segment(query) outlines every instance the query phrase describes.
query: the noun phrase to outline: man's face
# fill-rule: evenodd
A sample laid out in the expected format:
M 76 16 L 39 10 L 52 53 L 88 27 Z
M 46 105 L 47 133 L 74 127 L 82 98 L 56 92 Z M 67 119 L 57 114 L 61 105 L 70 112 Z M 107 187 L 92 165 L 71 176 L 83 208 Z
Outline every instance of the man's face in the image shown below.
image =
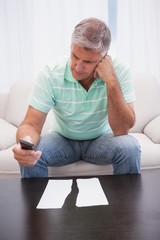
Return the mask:
M 96 52 L 92 50 L 85 49 L 76 45 L 73 45 L 71 48 L 71 58 L 70 67 L 73 77 L 78 81 L 93 78 L 95 67 L 96 69 L 97 64 L 101 61 L 102 57 L 101 57 L 100 53 Z

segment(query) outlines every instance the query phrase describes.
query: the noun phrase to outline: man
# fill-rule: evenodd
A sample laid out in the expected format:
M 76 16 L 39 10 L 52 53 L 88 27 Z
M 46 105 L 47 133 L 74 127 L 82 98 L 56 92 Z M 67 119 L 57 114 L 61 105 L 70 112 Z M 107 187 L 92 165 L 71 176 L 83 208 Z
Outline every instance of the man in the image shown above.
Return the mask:
M 48 177 L 48 166 L 62 166 L 77 161 L 82 160 L 101 165 L 113 164 L 113 174 L 140 173 L 140 148 L 135 138 L 127 134 L 129 130 L 135 123 L 135 116 L 133 103 L 135 99 L 134 92 L 129 69 L 117 60 L 112 60 L 108 53 L 111 40 L 111 34 L 109 28 L 103 21 L 93 18 L 88 18 L 80 22 L 75 28 L 73 32 L 71 44 L 71 56 L 67 59 L 63 59 L 54 66 L 46 66 L 39 76 L 29 99 L 29 107 L 25 117 L 17 132 L 17 143 L 13 148 L 14 156 L 20 165 L 22 177 Z M 53 108 L 54 114 L 53 126 L 51 130 L 48 134 L 41 136 L 41 131 L 47 115 L 51 108 Z M 35 150 L 27 150 L 21 149 L 19 142 L 19 138 L 32 142 L 35 146 Z

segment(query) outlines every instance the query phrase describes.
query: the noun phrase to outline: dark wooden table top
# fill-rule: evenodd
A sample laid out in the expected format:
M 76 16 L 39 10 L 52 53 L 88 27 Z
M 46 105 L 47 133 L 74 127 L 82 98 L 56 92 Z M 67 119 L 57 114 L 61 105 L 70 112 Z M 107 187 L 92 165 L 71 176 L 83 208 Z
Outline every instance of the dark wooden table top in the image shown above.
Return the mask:
M 160 234 L 160 170 L 148 170 L 139 175 L 121 175 L 99 176 L 100 182 L 110 204 L 105 206 L 77 207 L 75 205 L 78 192 L 76 184 L 67 198 L 64 205 L 61 209 L 35 209 L 43 193 L 49 178 L 39 179 L 0 179 L 0 240 L 87 240 L 160 240 Z

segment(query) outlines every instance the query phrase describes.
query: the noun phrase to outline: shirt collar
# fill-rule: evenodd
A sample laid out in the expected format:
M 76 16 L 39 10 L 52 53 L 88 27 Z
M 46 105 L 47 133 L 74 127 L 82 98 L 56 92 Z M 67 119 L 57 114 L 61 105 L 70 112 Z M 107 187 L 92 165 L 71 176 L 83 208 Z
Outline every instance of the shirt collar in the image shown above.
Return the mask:
M 72 75 L 72 73 L 70 67 L 70 57 L 67 62 L 64 76 L 65 79 L 71 82 L 77 83 L 77 81 Z

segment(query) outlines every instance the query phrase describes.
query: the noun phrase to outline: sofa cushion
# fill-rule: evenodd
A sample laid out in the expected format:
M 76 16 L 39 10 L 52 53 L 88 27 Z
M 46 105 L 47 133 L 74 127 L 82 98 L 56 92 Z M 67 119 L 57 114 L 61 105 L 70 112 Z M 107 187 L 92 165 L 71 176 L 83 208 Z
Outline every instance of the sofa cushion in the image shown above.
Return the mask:
M 5 121 L 4 119 L 0 118 L 0 131 L 1 135 L 0 140 L 0 150 L 6 149 L 8 148 L 14 144 L 15 144 L 16 140 L 16 132 L 17 128 L 13 125 Z
M 155 143 L 160 144 L 160 135 L 159 131 L 160 127 L 160 115 L 159 115 L 147 124 L 144 129 L 144 133 Z
M 0 93 L 0 117 L 5 118 L 6 112 L 6 107 L 7 103 L 8 95 L 7 93 Z
M 18 162 L 14 159 L 14 156 L 12 151 L 12 147 L 9 148 L 5 150 L 0 151 L 0 176 L 6 175 L 4 176 L 9 177 L 13 177 L 15 176 L 20 177 L 20 170 Z
M 50 177 L 54 177 L 71 176 L 87 176 L 104 175 L 112 175 L 113 173 L 112 165 L 98 165 L 87 162 L 82 161 L 78 161 L 64 166 L 56 167 L 49 167 L 48 171 Z
M 22 121 L 24 117 L 28 106 L 27 101 L 29 94 L 33 84 L 33 81 L 21 81 L 23 82 L 18 82 L 12 87 L 8 96 L 8 99 L 6 113 L 6 120 L 10 123 L 16 126 L 19 126 Z
M 141 147 L 141 169 L 147 169 L 160 168 L 160 146 L 159 144 L 155 144 L 148 136 L 142 133 L 131 133 L 131 135 L 135 137 L 138 141 Z

